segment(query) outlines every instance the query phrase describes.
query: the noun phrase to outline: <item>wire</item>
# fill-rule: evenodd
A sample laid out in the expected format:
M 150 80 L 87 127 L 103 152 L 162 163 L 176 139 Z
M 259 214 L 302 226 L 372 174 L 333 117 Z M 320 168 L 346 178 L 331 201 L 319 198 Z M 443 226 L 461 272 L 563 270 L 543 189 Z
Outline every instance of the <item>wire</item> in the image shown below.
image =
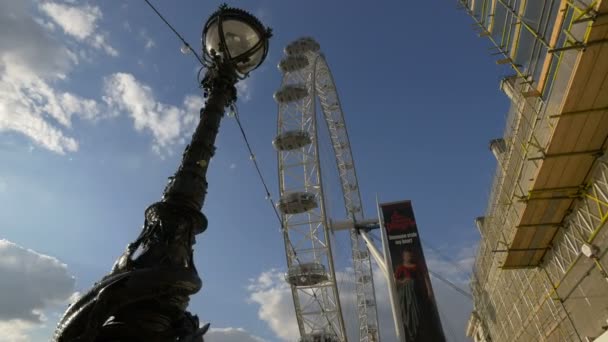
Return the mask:
M 283 223 L 281 217 L 271 196 L 267 183 L 264 178 L 262 174 L 258 163 L 256 159 L 251 146 L 242 125 L 238 112 L 238 107 L 234 103 L 233 107 L 235 111 L 234 116 L 250 156 L 260 180 L 264 188 L 265 193 L 266 197 L 269 201 L 278 220 L 283 229 Z
M 436 278 L 442 281 L 461 294 L 471 300 L 473 299 L 472 294 L 467 291 L 461 288 L 457 285 L 441 275 L 429 269 L 428 272 Z M 426 246 L 431 248 L 435 252 L 442 256 L 435 248 L 430 246 L 428 243 L 424 242 Z M 462 271 L 462 268 L 457 264 L 448 258 L 444 257 Z M 370 234 L 373 240 L 379 240 L 375 235 Z M 468 272 L 463 272 L 466 273 Z
M 442 281 L 461 294 L 471 300 L 473 299 L 472 294 L 467 291 L 464 290 L 446 278 L 435 272 L 429 269 L 428 272 L 436 278 Z
M 429 248 L 439 256 L 451 264 L 461 272 L 464 274 L 470 274 L 471 272 L 470 270 L 466 270 L 459 264 L 451 258 L 447 256 L 437 248 L 435 247 L 427 241 L 420 238 L 421 242 L 427 247 Z
M 176 30 L 164 17 L 150 2 L 149 0 L 144 0 L 145 2 L 156 14 L 169 28 L 193 54 L 201 65 L 205 65 L 203 61 L 199 55 L 197 53 L 183 37 L 181 34 L 176 31 Z

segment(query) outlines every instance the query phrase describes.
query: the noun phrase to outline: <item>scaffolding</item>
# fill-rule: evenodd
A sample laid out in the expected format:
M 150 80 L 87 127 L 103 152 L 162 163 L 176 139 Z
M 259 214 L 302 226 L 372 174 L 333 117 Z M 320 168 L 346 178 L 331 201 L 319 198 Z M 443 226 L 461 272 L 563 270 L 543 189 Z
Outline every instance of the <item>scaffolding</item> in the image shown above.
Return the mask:
M 603 155 L 608 134 L 608 38 L 608 1 L 558 0 L 463 0 L 458 3 L 473 18 L 480 37 L 487 37 L 492 43 L 491 54 L 498 57 L 497 64 L 509 66 L 511 73 L 502 80 L 501 89 L 512 99 L 504 133 L 504 148 L 494 150 L 498 162 L 485 217 L 476 219 L 482 238 L 479 245 L 470 287 L 474 297 L 474 310 L 466 333 L 477 341 L 586 341 L 600 335 L 606 327 L 608 299 L 608 286 L 602 266 L 608 260 L 608 230 L 603 228 L 608 218 L 608 157 Z M 594 260 L 581 255 L 581 247 L 584 243 L 599 247 Z

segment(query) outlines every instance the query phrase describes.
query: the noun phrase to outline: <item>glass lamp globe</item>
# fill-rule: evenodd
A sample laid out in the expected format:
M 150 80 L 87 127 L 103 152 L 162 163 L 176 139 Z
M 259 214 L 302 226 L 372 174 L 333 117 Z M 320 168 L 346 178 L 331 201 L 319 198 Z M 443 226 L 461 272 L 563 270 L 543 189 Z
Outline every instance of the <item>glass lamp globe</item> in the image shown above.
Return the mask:
M 231 62 L 238 73 L 245 75 L 256 68 L 262 63 L 266 56 L 268 51 L 268 41 L 270 37 L 270 31 L 263 26 L 253 15 L 238 9 L 223 6 L 211 16 L 204 27 L 202 39 L 203 45 L 203 52 L 207 61 L 212 61 L 217 57 L 221 58 L 223 62 Z

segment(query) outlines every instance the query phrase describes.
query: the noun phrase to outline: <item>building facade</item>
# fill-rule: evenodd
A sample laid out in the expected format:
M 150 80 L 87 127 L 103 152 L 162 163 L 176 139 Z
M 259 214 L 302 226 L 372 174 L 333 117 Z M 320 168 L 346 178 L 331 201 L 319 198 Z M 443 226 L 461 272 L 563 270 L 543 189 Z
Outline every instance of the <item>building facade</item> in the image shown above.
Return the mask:
M 608 230 L 605 226 L 608 219 L 608 155 L 604 154 L 608 137 L 608 0 L 460 0 L 459 5 L 475 20 L 473 25 L 479 36 L 490 41 L 490 54 L 508 71 L 499 86 L 511 100 L 503 136 L 491 141 L 490 148 L 497 158 L 497 166 L 485 215 L 475 219 L 481 237 L 470 286 L 474 296 L 474 309 L 467 328 L 467 335 L 479 342 L 500 341 L 598 341 L 608 327 L 608 276 L 603 266 L 608 264 Z

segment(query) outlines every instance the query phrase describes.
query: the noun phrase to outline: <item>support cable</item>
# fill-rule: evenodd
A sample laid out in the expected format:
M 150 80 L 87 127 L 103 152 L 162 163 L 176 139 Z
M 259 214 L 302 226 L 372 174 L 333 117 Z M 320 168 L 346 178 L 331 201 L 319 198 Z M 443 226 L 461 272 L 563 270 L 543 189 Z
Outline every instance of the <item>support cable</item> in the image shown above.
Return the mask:
M 453 265 L 457 269 L 464 274 L 470 274 L 471 272 L 470 270 L 466 270 L 458 263 L 453 259 L 446 255 L 427 241 L 420 238 L 420 240 L 425 246 L 429 248 L 435 253 L 446 261 Z
M 180 40 L 183 44 L 185 46 L 192 52 L 195 57 L 201 65 L 204 65 L 204 63 L 200 56 L 198 54 L 183 37 L 164 17 L 150 2 L 149 0 L 144 0 L 145 2 L 156 14 L 166 25 Z
M 274 201 L 272 197 L 266 181 L 265 180 L 261 172 L 261 170 L 253 152 L 253 151 L 243 127 L 238 113 L 238 108 L 235 103 L 232 108 L 234 111 L 234 116 L 238 126 L 241 134 L 250 156 L 250 160 L 251 160 L 255 168 L 259 178 L 264 188 L 266 199 L 268 200 L 272 207 L 276 217 L 281 225 L 281 228 L 283 228 L 283 223 Z
M 474 299 L 473 298 L 472 294 L 465 290 L 461 288 L 457 285 L 451 281 L 441 275 L 440 274 L 429 269 L 428 272 L 436 278 L 440 280 L 462 295 L 470 300 Z M 465 273 L 461 267 L 452 260 L 447 258 L 448 261 Z M 372 237 L 372 240 L 377 240 L 378 242 L 379 238 L 371 234 L 368 235 Z M 431 247 L 436 253 L 438 251 Z M 426 242 L 425 245 L 429 246 Z
M 428 271 L 431 275 L 447 284 L 448 285 L 453 289 L 470 300 L 473 300 L 472 294 L 462 289 L 458 286 L 446 278 L 435 272 L 429 269 Z

